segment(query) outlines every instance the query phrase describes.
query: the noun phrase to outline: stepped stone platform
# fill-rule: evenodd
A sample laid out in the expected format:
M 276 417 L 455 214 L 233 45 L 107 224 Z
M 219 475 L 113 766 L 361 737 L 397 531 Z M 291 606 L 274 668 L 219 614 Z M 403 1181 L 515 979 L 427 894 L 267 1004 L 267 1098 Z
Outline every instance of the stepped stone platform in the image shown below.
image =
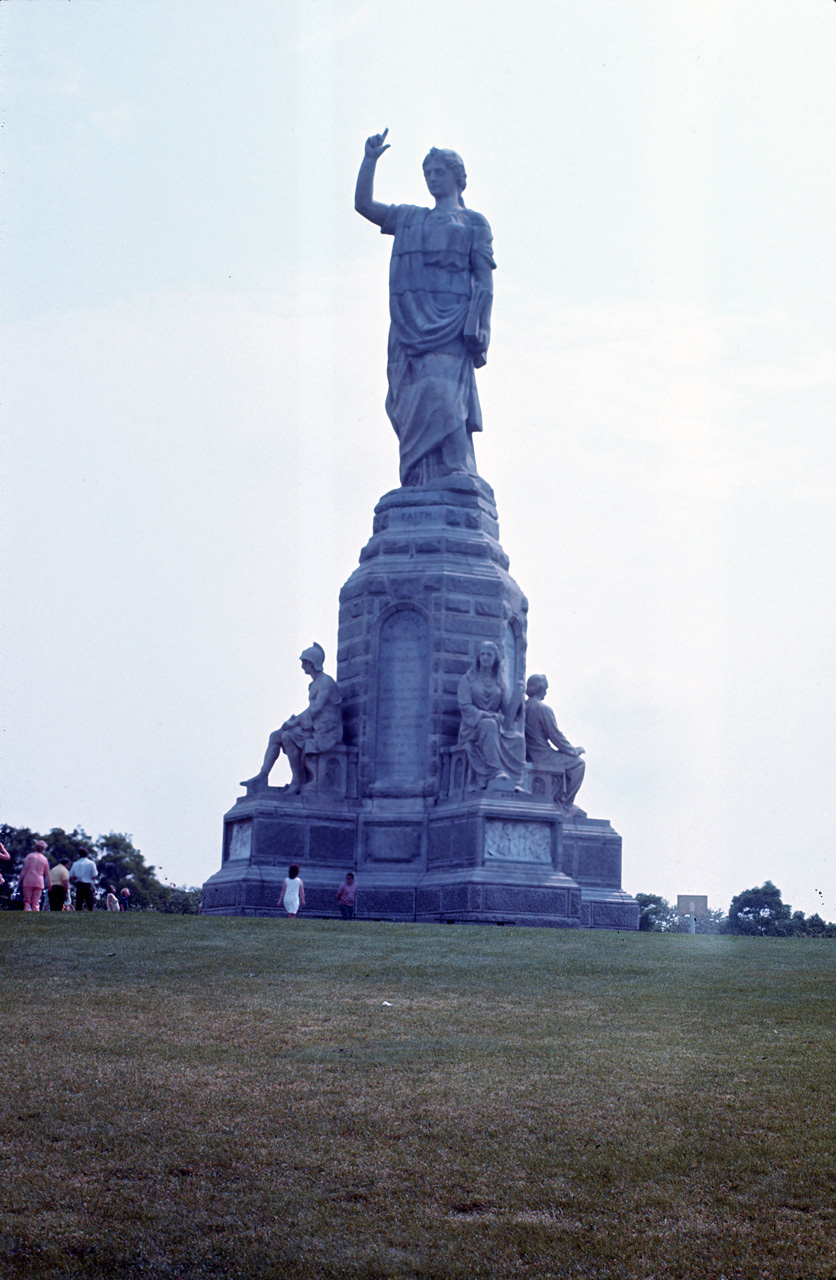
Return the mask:
M 509 687 L 524 683 L 528 602 L 508 571 L 509 561 L 501 546 L 493 490 L 478 476 L 452 476 L 423 487 L 403 487 L 386 494 L 376 506 L 372 536 L 340 594 L 337 681 L 342 699 L 343 741 L 307 758 L 306 776 L 298 795 L 268 786 L 250 786 L 225 815 L 222 866 L 204 885 L 205 914 L 280 915 L 277 899 L 290 862 L 300 865 L 306 896 L 305 916 L 338 917 L 336 890 L 347 871 L 354 871 L 358 887 L 356 917 L 376 920 L 637 929 L 639 905 L 621 889 L 621 839 L 607 820 L 592 819 L 575 806 L 563 807 L 553 799 L 554 775 L 527 763 L 515 779 L 501 774 L 480 787 L 469 774 L 466 750 L 460 744 L 459 682 L 476 662 L 479 648 L 486 640 L 498 646 Z

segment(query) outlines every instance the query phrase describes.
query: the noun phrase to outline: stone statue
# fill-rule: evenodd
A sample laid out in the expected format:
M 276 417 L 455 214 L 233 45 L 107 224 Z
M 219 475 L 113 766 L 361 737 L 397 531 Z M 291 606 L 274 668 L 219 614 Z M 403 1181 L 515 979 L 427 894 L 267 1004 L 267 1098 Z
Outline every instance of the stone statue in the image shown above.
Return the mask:
M 488 345 L 494 263 L 490 225 L 483 216 L 465 207 L 462 196 L 467 179 L 462 159 L 454 151 L 433 148 L 423 162 L 424 179 L 435 202 L 434 208 L 379 203 L 373 196 L 375 165 L 385 150 L 388 130 L 367 139 L 356 185 L 355 209 L 394 238 L 390 269 L 390 328 L 388 350 L 388 391 L 386 409 L 399 440 L 401 485 L 421 485 L 449 475 L 477 473 L 471 434 L 483 429 L 474 371 L 485 364 Z
M 469 765 L 469 781 L 479 789 L 498 784 L 500 789 L 511 789 L 522 780 L 525 755 L 525 740 L 521 722 L 523 687 L 521 681 L 514 691 L 509 691 L 502 674 L 499 650 L 493 642 L 483 641 L 479 646 L 476 662 L 458 683 L 458 699 L 461 715 L 458 744 L 465 748 Z
M 559 730 L 554 712 L 543 701 L 548 689 L 548 681 L 544 675 L 534 674 L 529 677 L 526 685 L 525 722 L 526 757 L 535 769 L 555 775 L 554 800 L 558 806 L 570 812 L 577 809 L 573 802 L 585 776 L 585 762 L 579 758 L 584 752 L 584 747 L 574 747 Z
M 343 731 L 340 694 L 337 682 L 323 671 L 325 654 L 322 647 L 315 643 L 301 653 L 300 659 L 303 671 L 311 678 L 308 707 L 298 715 L 293 715 L 278 729 L 271 734 L 261 770 L 252 778 L 241 783 L 249 792 L 261 790 L 267 786 L 270 771 L 283 749 L 287 756 L 292 772 L 292 781 L 284 790 L 286 794 L 297 794 L 308 777 L 306 757 L 328 750 L 343 740 Z

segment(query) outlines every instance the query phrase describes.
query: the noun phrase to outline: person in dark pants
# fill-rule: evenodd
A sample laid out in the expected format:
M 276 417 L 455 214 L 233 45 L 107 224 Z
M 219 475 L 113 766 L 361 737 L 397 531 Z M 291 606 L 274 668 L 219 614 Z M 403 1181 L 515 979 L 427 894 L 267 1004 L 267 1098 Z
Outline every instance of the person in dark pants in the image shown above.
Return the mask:
M 353 873 L 349 872 L 337 892 L 336 896 L 340 906 L 342 918 L 348 920 L 354 918 L 356 897 L 357 891 Z
M 48 894 L 50 910 L 59 912 L 63 911 L 69 892 L 69 870 L 71 863 L 69 858 L 63 856 L 50 873 L 50 886 Z
M 84 855 L 73 864 L 70 874 L 70 879 L 75 883 L 76 889 L 75 907 L 77 912 L 86 908 L 92 912 L 95 908 L 94 887 L 97 877 L 97 866 L 89 851 L 85 850 Z

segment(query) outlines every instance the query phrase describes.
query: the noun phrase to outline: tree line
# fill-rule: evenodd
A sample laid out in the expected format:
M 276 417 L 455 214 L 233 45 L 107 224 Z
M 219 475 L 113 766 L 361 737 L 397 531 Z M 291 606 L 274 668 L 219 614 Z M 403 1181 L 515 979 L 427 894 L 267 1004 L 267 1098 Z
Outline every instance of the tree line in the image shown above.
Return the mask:
M 200 904 L 200 889 L 181 889 L 164 883 L 155 875 L 156 867 L 147 864 L 129 835 L 113 832 L 92 839 L 80 826 L 69 833 L 60 828 L 53 828 L 44 835 L 30 829 L 1 824 L 0 840 L 10 855 L 10 862 L 0 862 L 0 870 L 6 882 L 0 886 L 0 910 L 16 909 L 16 885 L 24 858 L 30 853 L 36 840 L 43 840 L 47 845 L 46 853 L 52 867 L 66 856 L 72 863 L 88 852 L 98 864 L 99 886 L 112 884 L 118 895 L 124 887 L 129 889 L 132 908 L 189 914 L 198 912 Z
M 696 919 L 696 933 L 721 933 L 751 936 L 778 936 L 836 937 L 836 923 L 827 922 L 817 913 L 807 916 L 801 911 L 792 911 L 791 905 L 783 903 L 781 891 L 768 879 L 762 886 L 744 890 L 733 897 L 727 915 L 721 909 L 709 911 L 708 916 Z M 635 895 L 640 908 L 639 929 L 643 931 L 666 932 L 689 932 L 689 917 L 677 915 L 676 909 L 660 895 L 639 893 Z

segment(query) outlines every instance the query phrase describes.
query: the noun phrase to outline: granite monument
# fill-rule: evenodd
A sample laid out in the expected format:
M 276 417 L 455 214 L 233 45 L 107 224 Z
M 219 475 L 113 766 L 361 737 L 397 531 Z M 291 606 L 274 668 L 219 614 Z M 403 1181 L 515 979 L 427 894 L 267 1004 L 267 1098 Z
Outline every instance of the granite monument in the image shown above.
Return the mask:
M 368 138 L 356 184 L 355 209 L 392 239 L 386 410 L 399 442 L 400 485 L 382 497 L 375 508 L 372 535 L 340 595 L 336 681 L 325 674 L 322 647 L 313 644 L 300 658 L 311 680 L 308 707 L 272 733 L 261 769 L 225 816 L 221 868 L 204 885 L 205 913 L 277 915 L 278 890 L 291 861 L 304 869 L 308 916 L 337 916 L 336 889 L 348 870 L 357 876 L 357 919 L 637 929 L 638 904 L 621 889 L 621 839 L 606 819 L 592 819 L 574 803 L 586 767 L 545 704 L 546 677 L 525 677 L 528 601 L 509 573 L 492 489 L 478 473 L 472 438 L 483 427 L 475 374 L 486 362 L 490 333 L 494 257 L 488 220 L 465 206 L 466 168 L 455 151 L 432 148 L 422 164 L 433 207 L 382 204 L 374 196 L 375 166 L 389 146 L 386 132 Z M 270 770 L 284 751 L 293 777 L 286 788 L 269 786 Z

